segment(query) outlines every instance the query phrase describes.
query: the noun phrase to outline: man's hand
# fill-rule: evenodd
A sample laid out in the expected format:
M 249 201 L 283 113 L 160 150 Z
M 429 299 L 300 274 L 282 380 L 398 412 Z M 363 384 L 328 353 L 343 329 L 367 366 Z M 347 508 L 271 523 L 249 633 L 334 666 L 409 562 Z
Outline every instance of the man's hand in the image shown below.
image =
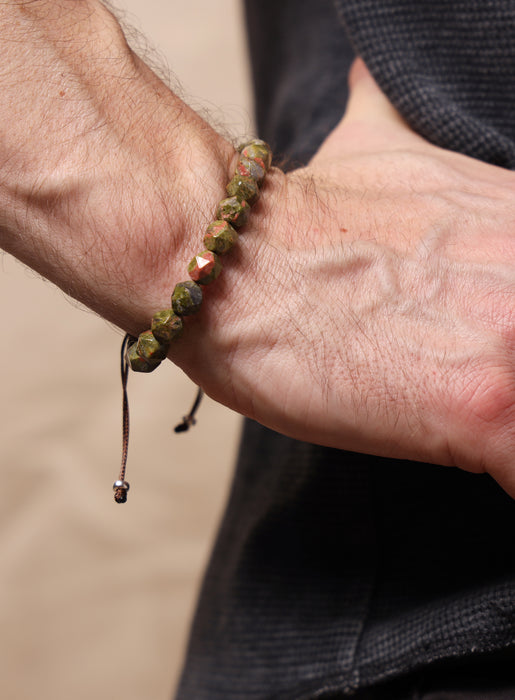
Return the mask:
M 273 169 L 237 250 L 225 259 L 223 276 L 208 289 L 201 314 L 188 320 L 185 334 L 174 346 L 171 357 L 217 400 L 275 429 L 298 438 L 342 448 L 455 465 L 477 472 L 487 470 L 515 497 L 514 359 L 515 327 L 515 175 L 432 146 L 410 132 L 359 62 L 353 70 L 350 109 L 308 167 L 286 176 Z M 0 9 L 3 67 L 0 73 L 0 230 L 2 246 L 105 317 L 134 334 L 146 329 L 154 311 L 167 307 L 174 284 L 186 278 L 186 265 L 198 249 L 230 174 L 234 149 L 165 87 L 128 48 L 114 18 L 96 0 L 35 0 L 4 3 Z
M 284 178 L 274 177 L 252 219 L 255 229 L 243 234 L 239 259 L 231 263 L 223 282 L 173 357 L 217 399 L 279 431 L 304 440 L 347 449 L 457 466 L 476 472 L 488 471 L 515 497 L 515 174 L 432 146 L 412 132 L 382 94 L 361 62 L 356 62 L 351 75 L 352 94 L 347 114 L 307 167 Z

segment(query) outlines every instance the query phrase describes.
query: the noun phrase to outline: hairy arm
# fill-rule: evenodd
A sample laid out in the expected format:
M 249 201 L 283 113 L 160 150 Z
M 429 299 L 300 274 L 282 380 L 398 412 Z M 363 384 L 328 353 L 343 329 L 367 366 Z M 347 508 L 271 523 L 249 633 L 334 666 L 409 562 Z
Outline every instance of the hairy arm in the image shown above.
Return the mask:
M 1 246 L 117 325 L 135 331 L 148 322 L 149 314 L 180 272 L 185 255 L 190 254 L 192 236 L 201 229 L 222 194 L 234 149 L 175 96 L 129 48 L 117 21 L 103 5 L 94 0 L 37 0 L 29 2 L 8 2 L 0 5 L 0 45 L 4 58 L 0 76 L 1 105 L 0 182 Z
M 352 73 L 350 109 L 308 167 L 286 176 L 273 168 L 238 248 L 172 352 L 172 359 L 219 401 L 277 430 L 301 439 L 347 449 L 458 466 L 475 472 L 488 471 L 515 497 L 515 219 L 514 174 L 432 146 L 408 129 L 358 61 Z M 114 323 L 135 334 L 147 328 L 153 312 L 167 306 L 173 285 L 182 279 L 229 180 L 234 148 L 180 101 L 129 49 L 114 17 L 96 0 L 38 0 L 0 5 L 2 56 L 0 118 L 0 209 L 2 246 Z

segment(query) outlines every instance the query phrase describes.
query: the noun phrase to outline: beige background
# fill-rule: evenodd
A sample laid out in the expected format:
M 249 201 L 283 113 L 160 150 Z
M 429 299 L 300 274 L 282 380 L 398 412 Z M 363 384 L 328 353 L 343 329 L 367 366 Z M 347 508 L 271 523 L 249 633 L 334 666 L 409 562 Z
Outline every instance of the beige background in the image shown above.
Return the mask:
M 240 428 L 239 417 L 207 400 L 194 431 L 178 437 L 170 431 L 195 396 L 193 384 L 169 363 L 151 376 L 130 375 L 132 433 L 128 470 L 132 491 L 125 507 L 114 504 L 111 487 L 119 466 L 121 434 L 121 392 L 119 378 L 120 333 L 92 314 L 77 307 L 59 291 L 5 255 L 0 258 L 0 314 L 4 336 L 0 348 L 0 469 L 0 696 L 9 700 L 168 700 L 176 681 L 198 584 L 226 495 Z M 130 13 L 126 19 L 136 24 L 157 48 L 182 85 L 186 99 L 197 108 L 210 110 L 216 123 L 224 123 L 233 135 L 251 133 L 250 100 L 239 4 L 237 0 L 117 0 Z

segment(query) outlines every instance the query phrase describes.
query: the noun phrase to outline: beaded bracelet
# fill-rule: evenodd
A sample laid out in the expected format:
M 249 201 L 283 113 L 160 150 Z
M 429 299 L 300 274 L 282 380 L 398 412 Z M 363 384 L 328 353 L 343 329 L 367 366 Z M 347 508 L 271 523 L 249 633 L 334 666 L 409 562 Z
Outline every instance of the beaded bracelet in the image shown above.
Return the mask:
M 152 317 L 151 328 L 136 337 L 127 334 L 122 342 L 121 367 L 123 398 L 123 428 L 122 461 L 119 477 L 113 484 L 114 498 L 117 503 L 126 503 L 129 484 L 125 479 L 129 431 L 129 415 L 127 391 L 128 372 L 129 366 L 133 371 L 148 373 L 154 371 L 167 356 L 172 342 L 181 336 L 183 329 L 183 318 L 199 311 L 203 297 L 202 286 L 209 284 L 218 277 L 222 269 L 220 258 L 232 248 L 238 239 L 236 228 L 241 228 L 247 221 L 250 208 L 258 199 L 261 186 L 271 165 L 272 155 L 270 147 L 263 140 L 255 139 L 238 147 L 239 156 L 234 175 L 225 189 L 229 197 L 219 203 L 216 214 L 216 220 L 208 225 L 204 238 L 204 250 L 193 258 L 187 268 L 190 279 L 175 286 L 171 299 L 171 308 L 159 311 Z M 175 432 L 183 432 L 195 423 L 194 416 L 203 394 L 200 388 L 197 397 L 190 412 L 176 428 Z

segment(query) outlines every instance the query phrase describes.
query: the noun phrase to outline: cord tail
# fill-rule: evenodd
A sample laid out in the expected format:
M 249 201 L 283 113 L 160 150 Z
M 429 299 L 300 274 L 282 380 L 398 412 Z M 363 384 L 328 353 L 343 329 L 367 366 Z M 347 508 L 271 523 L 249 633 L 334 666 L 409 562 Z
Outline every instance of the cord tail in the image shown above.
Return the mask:
M 121 363 L 122 399 L 122 452 L 121 465 L 119 475 L 113 486 L 114 494 L 114 498 L 117 503 L 125 503 L 127 499 L 127 493 L 130 487 L 129 483 L 125 479 L 126 466 L 128 453 L 129 435 L 129 407 L 127 387 L 129 371 L 129 365 L 127 357 L 127 348 L 138 340 L 127 333 L 122 341 L 121 352 Z

